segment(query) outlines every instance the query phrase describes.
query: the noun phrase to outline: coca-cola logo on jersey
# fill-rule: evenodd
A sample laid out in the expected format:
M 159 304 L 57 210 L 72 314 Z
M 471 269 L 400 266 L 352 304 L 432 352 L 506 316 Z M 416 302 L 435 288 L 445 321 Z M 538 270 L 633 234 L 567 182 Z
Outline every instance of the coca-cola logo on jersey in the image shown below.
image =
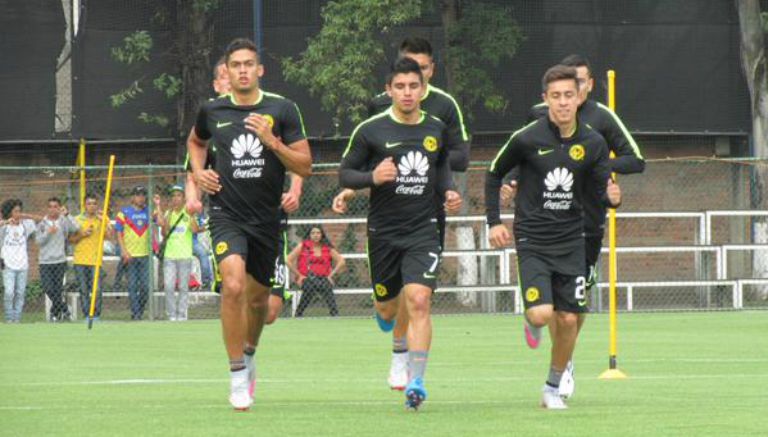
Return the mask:
M 238 179 L 247 179 L 260 178 L 263 172 L 263 168 L 259 167 L 258 168 L 238 169 L 233 170 L 233 178 Z

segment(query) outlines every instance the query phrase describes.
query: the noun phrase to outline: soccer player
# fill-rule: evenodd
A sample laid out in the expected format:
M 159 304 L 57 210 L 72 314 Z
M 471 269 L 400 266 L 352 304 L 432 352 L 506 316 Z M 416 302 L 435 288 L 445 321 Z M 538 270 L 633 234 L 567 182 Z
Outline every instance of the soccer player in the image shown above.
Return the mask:
M 420 110 L 420 101 L 426 86 L 418 63 L 407 57 L 396 62 L 387 78 L 386 89 L 393 103 L 390 109 L 363 122 L 354 130 L 343 156 L 339 174 L 341 187 L 355 189 L 371 188 L 368 228 L 369 264 L 375 300 L 376 317 L 381 329 L 386 332 L 392 330 L 396 318 L 408 316 L 410 379 L 405 389 L 407 407 L 417 409 L 427 396 L 423 380 L 432 336 L 430 309 L 431 295 L 436 286 L 436 277 L 441 250 L 436 225 L 437 217 L 436 192 L 445 197 L 445 210 L 454 211 L 461 206 L 461 196 L 454 190 L 447 151 L 463 140 L 453 134 L 442 121 Z M 345 210 L 347 199 L 343 197 L 337 201 Z M 405 301 L 404 311 L 400 312 L 400 301 Z
M 588 98 L 595 84 L 590 63 L 585 57 L 578 55 L 569 55 L 561 61 L 561 65 L 571 66 L 576 69 L 579 85 L 579 103 L 578 115 L 581 121 L 591 127 L 606 140 L 609 151 L 613 152 L 616 157 L 608 162 L 612 171 L 621 174 L 642 173 L 646 164 L 637 144 L 618 116 L 607 107 Z M 606 208 L 596 196 L 596 190 L 588 189 L 585 193 L 587 197 L 584 204 L 585 213 L 586 265 L 587 289 L 591 289 L 597 284 L 597 265 L 602 247 L 605 226 Z M 560 394 L 567 398 L 573 394 L 575 387 L 575 380 L 573 374 L 573 362 L 569 362 L 560 387 Z M 529 121 L 548 116 L 548 106 L 545 101 L 532 107 L 529 112 Z M 512 181 L 502 187 L 502 199 L 507 200 L 513 196 L 516 183 L 516 172 L 512 171 Z M 526 330 L 526 342 L 532 348 L 538 347 L 541 336 L 535 336 L 533 332 Z M 583 326 L 586 314 L 582 312 L 579 316 L 578 330 Z M 556 324 L 549 325 L 551 338 L 555 335 Z
M 225 57 L 233 94 L 209 101 L 200 108 L 196 124 L 189 136 L 187 145 L 196 185 L 211 196 L 210 226 L 216 260 L 222 279 L 221 315 L 223 335 L 231 370 L 230 402 L 236 410 L 246 410 L 252 405 L 256 373 L 255 352 L 266 317 L 270 278 L 278 247 L 279 211 L 286 169 L 306 178 L 311 172 L 311 156 L 301 116 L 295 103 L 286 98 L 260 90 L 259 79 L 264 72 L 255 43 L 246 39 L 235 39 L 227 46 Z M 204 169 L 206 148 L 210 140 L 217 145 L 215 169 Z
M 518 257 L 519 285 L 524 298 L 526 323 L 535 334 L 554 319 L 556 326 L 549 371 L 540 404 L 547 409 L 567 409 L 558 389 L 563 373 L 574 349 L 577 336 L 577 314 L 586 311 L 585 247 L 583 210 L 593 193 L 606 206 L 617 207 L 622 199 L 619 187 L 611 181 L 607 147 L 604 139 L 587 125 L 577 119 L 578 95 L 577 73 L 573 67 L 558 65 L 549 69 L 542 78 L 543 98 L 549 109 L 548 116 L 537 120 L 514 133 L 495 158 L 487 174 L 485 191 L 487 220 L 490 227 L 489 239 L 493 247 L 505 247 L 511 242 L 509 231 L 500 219 L 499 192 L 503 177 L 514 167 L 519 166 L 519 192 L 517 196 L 514 227 Z
M 459 142 L 451 146 L 449 152 L 450 169 L 455 172 L 465 172 L 469 163 L 469 140 L 462 113 L 455 99 L 448 93 L 430 84 L 435 71 L 432 45 L 426 40 L 417 36 L 404 39 L 399 47 L 399 57 L 412 59 L 419 64 L 426 86 L 426 90 L 420 101 L 420 109 L 444 122 L 450 131 L 452 136 L 460 138 Z M 403 390 L 408 381 L 408 349 L 407 338 L 408 320 L 405 309 L 401 306 L 400 313 L 404 316 L 398 317 L 393 332 L 393 348 L 388 383 L 391 389 Z M 373 98 L 369 105 L 369 116 L 373 116 L 389 109 L 392 104 L 392 99 L 386 91 Z M 440 206 L 437 217 L 441 248 L 445 246 L 445 211 Z M 351 190 L 345 190 L 337 198 L 351 198 L 355 193 Z M 442 205 L 444 201 L 439 192 L 436 199 L 437 205 Z M 334 201 L 334 211 L 341 213 L 346 212 L 339 209 Z

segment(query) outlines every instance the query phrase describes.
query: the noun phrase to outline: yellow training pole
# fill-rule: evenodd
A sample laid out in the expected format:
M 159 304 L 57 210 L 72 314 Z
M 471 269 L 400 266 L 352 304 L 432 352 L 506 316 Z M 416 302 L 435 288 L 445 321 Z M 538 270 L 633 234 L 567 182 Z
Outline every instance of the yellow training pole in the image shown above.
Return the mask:
M 85 149 L 86 145 L 85 140 L 81 138 L 79 146 L 78 155 L 78 160 L 77 164 L 80 168 L 80 213 L 84 213 L 85 209 L 86 182 L 85 164 L 86 166 Z
M 103 248 L 103 243 L 107 226 L 109 222 L 108 211 L 110 200 L 111 188 L 113 172 L 115 160 L 115 156 L 111 154 L 109 165 L 107 180 L 106 192 L 104 199 L 103 212 L 102 212 L 97 251 L 97 260 L 94 273 L 93 283 L 89 313 L 88 325 L 88 329 L 91 330 L 94 317 L 100 270 L 102 264 Z
M 617 300 L 616 292 L 617 272 L 616 241 L 616 210 L 609 207 L 608 212 L 609 216 L 608 221 L 609 243 L 609 327 L 610 335 L 609 358 L 609 368 L 600 375 L 600 379 L 622 379 L 628 377 L 622 371 L 617 368 Z M 615 71 L 611 70 L 607 71 L 608 87 L 608 105 L 611 111 L 615 111 Z M 616 177 L 615 173 L 611 175 L 615 181 Z M 613 152 L 610 157 L 613 158 Z

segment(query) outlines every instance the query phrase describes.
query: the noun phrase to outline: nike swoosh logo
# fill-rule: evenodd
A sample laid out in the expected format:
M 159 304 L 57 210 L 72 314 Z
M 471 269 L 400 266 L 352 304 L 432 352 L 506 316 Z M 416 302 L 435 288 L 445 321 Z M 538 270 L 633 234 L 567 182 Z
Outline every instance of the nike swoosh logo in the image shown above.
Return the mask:
M 228 126 L 232 124 L 232 122 L 217 122 L 216 127 L 218 128 L 222 128 Z
M 581 307 L 587 306 L 585 305 L 587 304 L 586 300 L 582 301 L 577 301 L 578 305 Z
M 434 275 L 430 275 L 426 273 L 424 273 L 423 276 L 426 279 L 434 279 L 435 277 Z
M 385 144 L 386 149 L 387 148 L 391 148 L 396 147 L 402 145 L 402 142 L 391 143 L 387 142 Z
M 543 156 L 551 153 L 554 152 L 554 149 L 542 150 L 544 149 L 538 149 L 538 154 L 539 156 Z

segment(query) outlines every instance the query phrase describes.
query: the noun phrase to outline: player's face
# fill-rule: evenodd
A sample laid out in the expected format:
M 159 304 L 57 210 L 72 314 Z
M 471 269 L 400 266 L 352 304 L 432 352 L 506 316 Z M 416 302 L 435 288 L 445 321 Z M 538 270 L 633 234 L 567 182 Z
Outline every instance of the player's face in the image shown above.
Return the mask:
M 221 64 L 216 68 L 217 75 L 213 82 L 213 87 L 215 92 L 219 95 L 230 93 L 231 89 L 228 70 L 226 64 Z
M 94 199 L 86 199 L 85 204 L 86 213 L 89 215 L 95 215 L 97 211 L 98 207 L 98 202 Z
M 171 202 L 174 209 L 178 209 L 184 205 L 184 195 L 183 193 L 178 191 L 174 191 L 172 194 L 171 198 Z
M 319 242 L 322 238 L 322 233 L 320 229 L 316 228 L 312 228 L 310 232 L 310 239 L 314 242 Z
M 258 80 L 263 74 L 263 67 L 259 62 L 257 54 L 251 50 L 245 49 L 241 49 L 230 54 L 227 64 L 230 85 L 233 91 L 240 93 L 247 93 L 252 91 L 258 87 Z
M 12 220 L 18 223 L 20 221 L 21 217 L 22 211 L 21 207 L 17 205 L 11 210 L 11 214 L 10 216 L 11 220 Z
M 594 83 L 594 79 L 592 78 L 588 69 L 586 66 L 580 66 L 576 67 L 577 77 L 579 84 L 579 93 L 580 103 L 583 103 L 587 99 L 593 88 Z
M 579 95 L 577 85 L 575 81 L 570 79 L 564 79 L 551 82 L 547 85 L 547 89 L 542 97 L 549 107 L 549 117 L 556 125 L 572 123 L 575 119 L 579 101 Z
M 51 202 L 48 202 L 48 214 L 51 218 L 55 218 L 59 215 L 61 207 L 58 202 L 53 201 L 49 201 Z
M 143 207 L 146 203 L 146 196 L 143 194 L 137 194 L 132 196 L 132 202 L 135 206 L 139 207 Z
M 424 91 L 424 86 L 417 73 L 402 73 L 394 76 L 390 84 L 387 85 L 387 92 L 392 99 L 394 107 L 400 112 L 405 114 L 409 114 L 419 109 L 419 103 Z
M 403 56 L 411 59 L 418 63 L 424 80 L 425 84 L 429 83 L 434 73 L 434 63 L 432 57 L 426 54 L 417 54 L 405 52 Z

